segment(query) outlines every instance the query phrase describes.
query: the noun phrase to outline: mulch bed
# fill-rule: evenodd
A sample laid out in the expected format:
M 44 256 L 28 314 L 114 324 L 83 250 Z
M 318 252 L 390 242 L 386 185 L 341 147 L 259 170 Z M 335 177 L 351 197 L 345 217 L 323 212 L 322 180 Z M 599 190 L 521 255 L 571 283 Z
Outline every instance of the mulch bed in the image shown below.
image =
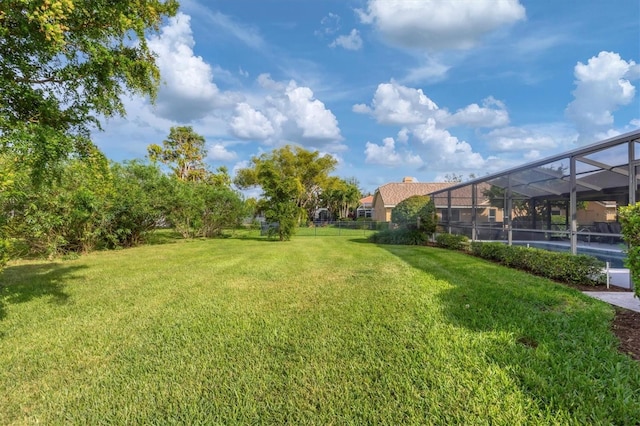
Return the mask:
M 622 308 L 616 308 L 616 314 L 612 326 L 612 331 L 618 338 L 620 342 L 619 350 L 624 353 L 628 354 L 632 358 L 640 362 L 640 313 Z

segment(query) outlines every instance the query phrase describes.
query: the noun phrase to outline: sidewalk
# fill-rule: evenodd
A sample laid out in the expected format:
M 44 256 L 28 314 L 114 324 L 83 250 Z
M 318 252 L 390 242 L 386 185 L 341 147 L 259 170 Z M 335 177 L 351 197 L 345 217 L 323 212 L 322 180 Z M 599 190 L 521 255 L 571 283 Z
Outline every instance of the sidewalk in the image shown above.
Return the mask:
M 609 303 L 613 305 L 621 307 L 638 312 L 640 312 L 640 299 L 635 297 L 633 292 L 595 292 L 587 291 L 582 293 L 589 296 Z

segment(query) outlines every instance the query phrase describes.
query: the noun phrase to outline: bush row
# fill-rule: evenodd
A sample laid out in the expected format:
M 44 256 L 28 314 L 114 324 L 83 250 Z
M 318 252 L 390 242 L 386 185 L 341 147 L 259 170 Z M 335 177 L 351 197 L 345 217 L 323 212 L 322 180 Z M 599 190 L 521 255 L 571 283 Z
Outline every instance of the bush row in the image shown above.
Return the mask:
M 469 241 L 467 237 L 463 235 L 459 235 L 444 233 L 437 235 L 435 240 L 436 242 L 436 246 L 443 248 L 454 250 L 462 250 L 468 247 Z
M 381 244 L 415 245 L 423 245 L 427 242 L 428 238 L 427 234 L 417 229 L 405 228 L 399 228 L 397 229 L 389 229 L 383 230 L 374 234 L 369 237 L 369 240 L 374 243 Z
M 480 242 L 472 242 L 470 247 L 473 254 L 482 258 L 498 262 L 506 266 L 522 270 L 555 280 L 568 283 L 597 285 L 605 282 L 606 277 L 603 271 L 604 263 L 594 257 L 586 255 L 574 255 L 570 253 L 562 253 L 532 248 L 517 246 L 511 246 L 497 242 L 484 243 Z
M 38 184 L 32 180 L 29 169 L 16 167 L 10 157 L 0 154 L 0 169 L 13 167 L 15 171 L 9 184 L 0 185 L 0 266 L 8 254 L 16 258 L 28 255 L 45 256 L 50 258 L 71 253 L 85 253 L 96 249 L 130 247 L 144 243 L 158 226 L 173 226 L 184 238 L 220 236 L 223 228 L 237 226 L 245 215 L 245 205 L 239 193 L 231 189 L 229 185 L 206 181 L 188 182 L 166 175 L 158 166 L 135 161 L 109 164 L 104 158 L 99 157 L 84 160 L 72 159 L 60 164 L 60 178 L 52 184 Z M 11 241 L 10 248 L 3 240 Z
M 634 285 L 635 293 L 640 298 L 640 203 L 619 208 L 619 216 L 622 227 L 623 238 L 629 246 L 627 253 L 626 266 L 629 268 Z

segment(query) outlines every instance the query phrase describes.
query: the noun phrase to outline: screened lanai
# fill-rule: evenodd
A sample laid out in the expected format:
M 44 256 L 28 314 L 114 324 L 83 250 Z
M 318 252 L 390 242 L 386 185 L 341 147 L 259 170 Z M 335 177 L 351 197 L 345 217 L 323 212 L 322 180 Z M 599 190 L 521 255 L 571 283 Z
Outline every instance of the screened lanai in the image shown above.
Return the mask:
M 473 240 L 503 241 L 509 244 L 528 245 L 552 250 L 591 254 L 611 263 L 613 267 L 622 267 L 624 245 L 621 236 L 617 213 L 618 207 L 639 202 L 638 185 L 640 173 L 640 130 L 628 133 L 568 152 L 449 187 L 431 194 L 438 212 L 439 232 L 463 234 Z

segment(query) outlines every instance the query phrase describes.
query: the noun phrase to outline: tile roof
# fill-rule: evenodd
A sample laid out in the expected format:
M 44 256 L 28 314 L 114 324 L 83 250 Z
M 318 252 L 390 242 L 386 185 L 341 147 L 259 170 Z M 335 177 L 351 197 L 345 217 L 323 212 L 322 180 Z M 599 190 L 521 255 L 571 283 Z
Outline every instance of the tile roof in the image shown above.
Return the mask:
M 411 196 L 418 195 L 426 195 L 436 191 L 444 189 L 455 184 L 447 182 L 431 183 L 406 182 L 402 183 L 390 183 L 380 186 L 376 191 L 375 196 L 380 196 L 385 206 L 394 206 Z
M 370 204 L 370 206 L 373 202 L 373 195 L 370 195 L 365 197 L 359 200 L 361 205 Z

